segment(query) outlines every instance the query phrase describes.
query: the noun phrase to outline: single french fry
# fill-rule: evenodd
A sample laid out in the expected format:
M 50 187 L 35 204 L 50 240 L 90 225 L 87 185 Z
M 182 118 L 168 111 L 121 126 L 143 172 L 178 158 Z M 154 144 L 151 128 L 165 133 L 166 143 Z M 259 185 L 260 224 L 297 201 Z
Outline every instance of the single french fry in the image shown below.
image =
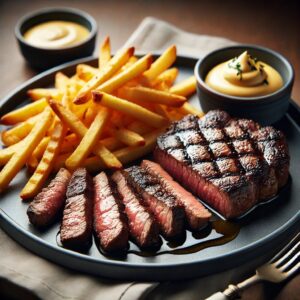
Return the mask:
M 87 81 L 89 81 L 94 76 L 95 76 L 98 71 L 99 70 L 95 68 L 85 64 L 78 64 L 76 68 L 76 73 L 80 79 L 81 79 L 86 82 Z
M 3 168 L 0 173 L 0 193 L 4 191 L 7 187 L 11 181 L 25 164 L 27 160 L 35 148 L 43 137 L 46 131 L 52 120 L 52 113 L 50 108 L 46 108 L 42 115 L 40 119 L 33 128 L 30 133 L 23 142 L 23 145 L 21 151 L 17 151 Z
M 56 97 L 58 93 L 57 89 L 53 88 L 45 89 L 47 88 L 37 88 L 35 89 L 31 89 L 27 91 L 27 95 L 34 101 L 39 100 L 42 98 L 52 98 Z
M 201 117 L 205 114 L 203 112 L 197 109 L 190 104 L 191 103 L 186 102 L 180 109 L 179 107 L 180 112 L 185 115 L 189 114 L 193 114 L 199 116 L 197 117 Z
M 84 123 L 88 128 L 94 119 L 97 113 L 97 110 L 93 109 L 93 107 L 88 107 L 85 113 L 84 112 L 83 121 Z
M 149 132 L 149 131 L 153 130 L 153 129 L 144 123 L 140 121 L 137 121 L 135 120 L 127 126 L 128 129 L 137 133 L 141 135 L 142 135 Z
M 6 164 L 13 155 L 15 152 L 20 151 L 23 144 L 22 145 L 22 141 L 15 144 L 3 149 L 0 149 L 0 166 L 2 166 Z
M 93 96 L 94 101 L 102 104 L 103 106 L 111 108 L 129 115 L 147 124 L 152 127 L 159 128 L 166 125 L 167 120 L 155 113 L 146 109 L 141 106 L 123 99 L 110 95 L 106 93 L 94 91 Z
M 44 99 L 41 99 L 26 105 L 20 108 L 10 112 L 1 117 L 1 123 L 7 125 L 13 125 L 23 121 L 26 121 L 27 119 L 40 113 L 45 109 L 48 104 L 46 98 L 42 98 Z
M 106 64 L 108 63 L 111 58 L 111 50 L 110 39 L 107 35 L 100 47 L 98 63 L 99 69 L 103 69 Z
M 145 145 L 145 140 L 142 136 L 137 133 L 125 128 L 121 128 L 121 129 L 116 130 L 114 134 L 116 138 L 126 145 L 131 146 L 141 146 Z
M 94 90 L 98 91 L 102 91 L 103 92 L 110 93 L 117 89 L 129 81 L 135 78 L 141 74 L 150 67 L 150 66 L 152 62 L 152 57 L 149 53 L 136 62 L 118 74 L 114 76 L 110 79 L 106 81 L 99 86 Z
M 120 89 L 118 95 L 122 98 L 132 101 L 136 103 L 145 102 L 161 104 L 174 107 L 181 107 L 187 99 L 185 97 L 169 93 L 170 92 L 161 91 L 150 88 L 139 86 L 135 87 L 125 87 Z
M 74 100 L 74 103 L 79 104 L 85 103 L 89 100 L 91 91 L 101 84 L 106 81 L 117 71 L 126 63 L 133 54 L 134 52 L 134 47 L 126 49 L 122 49 L 116 53 L 116 55 L 107 63 L 103 69 L 99 70 L 95 76 L 85 84 L 79 92 Z
M 67 89 L 70 82 L 70 78 L 66 76 L 66 75 L 61 72 L 57 72 L 55 75 L 55 82 L 54 84 L 56 89 L 63 91 Z
M 163 72 L 159 75 L 157 77 L 151 84 L 151 86 L 156 88 L 159 87 L 161 88 L 158 88 L 163 90 L 167 87 L 170 88 L 174 83 L 178 75 L 179 70 L 177 70 L 179 69 L 174 67 L 169 69 L 168 69 Z
M 87 133 L 87 129 L 80 119 L 73 113 L 64 107 L 60 104 L 54 101 L 49 101 L 51 107 L 57 115 L 78 137 L 82 139 L 85 135 Z M 98 142 L 93 149 L 93 153 L 99 156 L 108 167 L 115 168 L 121 168 L 122 166 L 121 162 L 114 156 L 112 152 L 111 152 L 99 142 Z
M 174 94 L 184 96 L 186 97 L 196 92 L 196 80 L 194 76 L 192 76 L 188 78 L 171 87 L 169 91 Z
M 74 170 L 79 167 L 84 159 L 89 155 L 96 144 L 97 144 L 103 130 L 103 128 L 109 116 L 109 113 L 107 109 L 102 109 L 96 116 L 94 120 L 79 144 L 75 150 L 65 163 L 68 169 Z
M 25 121 L 9 129 L 4 131 L 1 133 L 1 137 L 2 141 L 5 146 L 10 146 L 19 142 L 25 138 L 28 135 L 38 119 L 40 118 L 40 115 L 35 115 L 37 116 L 32 117 Z
M 65 135 L 66 129 L 60 120 L 56 120 L 54 129 L 49 142 L 41 160 L 38 165 L 34 173 L 30 178 L 25 186 L 20 193 L 20 197 L 24 200 L 32 198 L 37 195 L 40 190 L 51 172 L 56 158 L 58 155 Z
M 150 85 L 152 80 L 154 79 L 164 71 L 166 70 L 175 62 L 176 58 L 176 47 L 177 46 L 173 45 L 166 50 L 151 66 L 150 69 L 145 72 L 144 71 L 143 77 L 144 81 Z

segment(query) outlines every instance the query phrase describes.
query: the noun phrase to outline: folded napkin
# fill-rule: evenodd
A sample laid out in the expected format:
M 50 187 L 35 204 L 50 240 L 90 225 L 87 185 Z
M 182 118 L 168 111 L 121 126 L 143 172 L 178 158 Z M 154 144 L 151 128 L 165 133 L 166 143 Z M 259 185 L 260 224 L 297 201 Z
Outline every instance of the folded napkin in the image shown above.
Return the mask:
M 25 299 L 90 299 L 129 300 L 142 299 L 202 299 L 217 290 L 225 287 L 231 282 L 236 280 L 237 274 L 244 274 L 251 266 L 245 266 L 239 270 L 230 271 L 210 277 L 176 283 L 168 282 L 163 284 L 142 282 L 124 282 L 91 276 L 67 269 L 52 263 L 30 252 L 15 242 L 0 229 L 0 298 Z M 181 30 L 163 21 L 148 17 L 144 20 L 128 40 L 125 46 L 134 45 L 138 52 L 160 52 L 172 44 L 176 44 L 179 54 L 200 57 L 217 48 L 234 44 L 235 43 L 223 38 L 192 34 Z

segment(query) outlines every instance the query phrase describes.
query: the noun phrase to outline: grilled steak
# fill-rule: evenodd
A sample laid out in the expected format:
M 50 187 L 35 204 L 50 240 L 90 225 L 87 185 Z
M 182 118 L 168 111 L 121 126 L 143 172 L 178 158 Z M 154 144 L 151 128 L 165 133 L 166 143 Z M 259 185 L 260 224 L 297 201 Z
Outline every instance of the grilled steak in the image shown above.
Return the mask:
M 63 216 L 60 233 L 61 241 L 64 247 L 77 250 L 85 249 L 91 245 L 92 231 L 93 207 L 92 179 L 85 169 L 80 168 L 75 171 L 72 176 L 68 187 L 66 204 L 63 212 Z M 69 191 L 73 191 L 77 191 L 72 193 Z
M 203 118 L 190 115 L 177 122 L 173 123 L 167 132 L 158 138 L 157 146 L 154 152 L 155 160 L 177 180 L 201 198 L 227 218 L 237 217 L 245 212 L 260 200 L 269 198 L 277 194 L 278 188 L 283 186 L 288 181 L 289 157 L 287 145 L 281 132 L 272 127 L 262 127 L 257 123 L 251 120 L 231 118 L 225 111 L 209 111 Z
M 141 248 L 155 247 L 159 245 L 161 241 L 159 235 L 159 229 L 157 224 L 154 220 L 153 216 L 149 213 L 148 209 L 141 204 L 141 199 L 132 189 L 127 182 L 125 175 L 120 172 L 121 171 L 117 171 L 113 174 L 112 179 L 115 183 L 119 194 L 125 207 L 125 212 L 127 216 L 130 233 L 132 237 Z
M 198 230 L 202 228 L 208 221 L 211 216 L 211 213 L 190 193 L 186 190 L 179 184 L 175 181 L 172 178 L 168 173 L 161 168 L 161 166 L 156 163 L 146 160 L 144 160 L 141 165 L 144 168 L 152 175 L 158 177 L 162 185 L 166 187 L 170 191 L 171 191 L 179 202 L 184 208 L 187 220 L 189 225 L 192 230 Z
M 162 233 L 167 239 L 182 234 L 184 222 L 184 212 L 183 208 L 179 203 L 174 195 L 172 194 L 162 186 L 158 178 L 151 175 L 144 169 L 138 166 L 133 166 L 124 171 L 130 184 L 131 184 L 137 193 L 141 195 L 143 199 L 143 204 L 147 206 L 154 216 L 159 225 Z
M 94 201 L 94 230 L 102 248 L 104 251 L 109 252 L 117 251 L 126 249 L 128 244 L 128 229 L 125 216 L 123 215 L 120 202 L 113 190 L 112 186 L 106 174 L 102 172 L 94 178 L 94 186 L 95 190 Z
M 61 168 L 54 179 L 50 183 L 47 187 L 42 190 L 33 200 L 30 204 L 28 208 L 27 213 L 29 219 L 32 224 L 38 227 L 44 227 L 49 225 L 53 223 L 61 212 L 63 208 L 65 201 L 65 195 L 67 188 L 71 175 L 67 169 Z

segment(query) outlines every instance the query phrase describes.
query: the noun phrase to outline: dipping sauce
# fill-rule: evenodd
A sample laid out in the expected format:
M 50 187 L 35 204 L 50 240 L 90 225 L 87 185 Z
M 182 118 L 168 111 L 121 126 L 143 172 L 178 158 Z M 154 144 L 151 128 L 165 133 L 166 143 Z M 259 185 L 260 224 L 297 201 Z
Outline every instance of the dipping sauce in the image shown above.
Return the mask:
M 281 76 L 274 68 L 267 64 L 258 60 L 250 55 L 245 51 L 239 56 L 216 66 L 211 70 L 210 70 L 205 79 L 206 84 L 213 89 L 224 94 L 240 97 L 252 97 L 270 94 L 280 89 L 283 85 L 283 81 Z
M 74 22 L 64 21 L 50 21 L 43 23 L 39 24 L 31 28 L 24 34 L 24 39 L 30 44 L 42 48 L 54 49 L 58 49 L 73 46 L 86 39 L 89 35 L 89 30 L 85 27 L 79 24 Z

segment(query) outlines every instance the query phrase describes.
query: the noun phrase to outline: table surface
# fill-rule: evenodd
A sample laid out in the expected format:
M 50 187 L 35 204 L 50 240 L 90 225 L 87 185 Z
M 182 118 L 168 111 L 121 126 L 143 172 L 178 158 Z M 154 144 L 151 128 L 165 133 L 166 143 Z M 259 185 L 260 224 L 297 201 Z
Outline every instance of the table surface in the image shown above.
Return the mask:
M 29 12 L 45 7 L 70 6 L 84 10 L 94 16 L 99 26 L 98 42 L 106 35 L 110 35 L 112 43 L 113 50 L 119 49 L 143 18 L 150 15 L 168 21 L 185 30 L 199 34 L 222 36 L 238 42 L 258 44 L 268 47 L 280 52 L 292 62 L 296 72 L 296 78 L 293 93 L 293 98 L 300 106 L 300 50 L 300 36 L 299 32 L 300 24 L 300 12 L 295 1 L 262 1 L 254 0 L 247 2 L 234 0 L 220 1 L 213 0 L 207 1 L 174 1 L 156 0 L 148 1 L 144 0 L 136 1 L 84 1 L 80 0 L 66 1 L 50 0 L 52 1 L 36 0 L 26 1 L 0 0 L 0 25 L 1 45 L 0 58 L 2 75 L 0 82 L 0 97 L 2 97 L 23 82 L 36 74 L 24 61 L 18 49 L 14 35 L 14 27 L 19 18 Z
M 156 0 L 148 1 L 144 0 L 136 1 L 93 1 L 72 0 L 74 1 L 58 0 L 45 1 L 41 0 L 34 0 L 28 1 L 0 0 L 0 29 L 1 43 L 0 60 L 1 66 L 0 97 L 4 96 L 17 86 L 37 73 L 28 66 L 23 59 L 18 49 L 14 35 L 14 27 L 19 18 L 29 12 L 45 7 L 70 6 L 84 10 L 94 16 L 99 25 L 98 42 L 106 35 L 110 35 L 112 43 L 113 50 L 119 49 L 132 32 L 146 16 L 152 16 L 166 20 L 185 30 L 199 34 L 205 34 L 225 37 L 241 43 L 252 43 L 268 47 L 280 52 L 292 62 L 296 75 L 292 98 L 300 105 L 300 36 L 299 32 L 300 24 L 300 12 L 295 1 L 263 1 L 253 0 L 249 2 L 234 0 L 221 1 L 211 0 L 206 2 L 202 1 L 174 1 Z M 253 299 L 253 291 L 251 291 L 249 299 Z M 299 275 L 294 279 L 299 281 Z M 247 295 L 242 299 L 248 299 Z

